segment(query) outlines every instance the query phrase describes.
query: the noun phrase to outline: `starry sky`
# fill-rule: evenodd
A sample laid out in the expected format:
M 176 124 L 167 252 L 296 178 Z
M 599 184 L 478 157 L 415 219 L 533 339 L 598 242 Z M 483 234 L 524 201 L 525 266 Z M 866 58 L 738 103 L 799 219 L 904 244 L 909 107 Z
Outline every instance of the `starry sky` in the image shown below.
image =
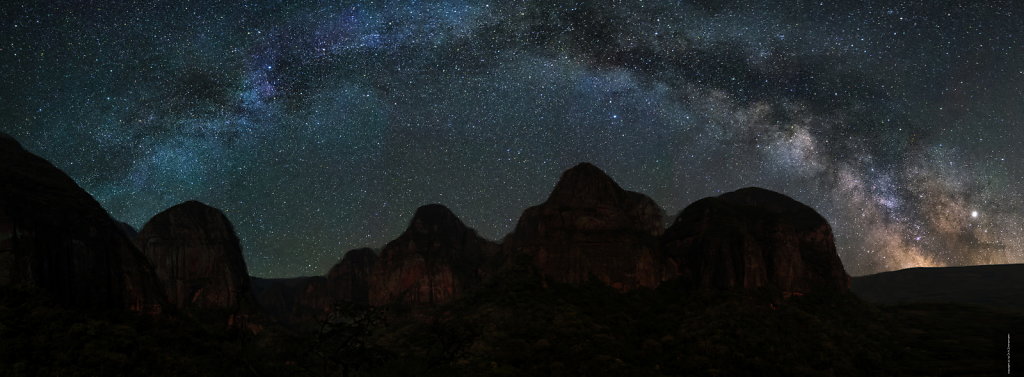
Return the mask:
M 162 209 L 193 198 L 224 210 L 240 233 L 251 275 L 269 277 L 323 274 L 349 248 L 381 246 L 403 231 L 416 206 L 442 202 L 488 239 L 499 239 L 511 231 L 524 208 L 544 201 L 562 171 L 583 160 L 595 163 L 628 189 L 648 194 L 672 216 L 696 199 L 754 185 L 780 191 L 818 209 L 833 225 L 841 258 L 852 276 L 907 267 L 1024 262 L 1024 5 L 1018 1 L 595 1 L 449 0 L 427 1 L 171 1 L 141 2 L 47 1 L 4 2 L 0 7 L 0 129 L 67 172 L 119 219 L 137 227 Z

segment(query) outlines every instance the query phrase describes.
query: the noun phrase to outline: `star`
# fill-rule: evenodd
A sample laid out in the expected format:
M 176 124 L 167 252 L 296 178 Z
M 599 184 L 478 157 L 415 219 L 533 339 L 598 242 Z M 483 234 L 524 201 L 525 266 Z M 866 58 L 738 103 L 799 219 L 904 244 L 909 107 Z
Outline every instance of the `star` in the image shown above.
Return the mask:
M 139 227 L 161 210 L 188 200 L 199 200 L 226 211 L 235 225 L 253 276 L 282 277 L 325 273 L 347 249 L 381 246 L 401 233 L 415 207 L 441 201 L 485 237 L 498 241 L 512 230 L 524 209 L 542 201 L 562 171 L 584 160 L 599 166 L 625 188 L 651 196 L 671 218 L 697 199 L 753 185 L 782 192 L 818 210 L 833 226 L 839 255 L 853 275 L 924 265 L 1024 262 L 1024 149 L 1019 146 L 1024 113 L 1016 100 L 1024 95 L 1024 50 L 1018 46 L 1024 23 L 1007 21 L 1020 12 L 1013 2 L 982 2 L 969 6 L 929 2 L 822 2 L 812 9 L 798 3 L 739 0 L 713 6 L 705 2 L 645 1 L 643 6 L 624 7 L 615 1 L 591 0 L 578 2 L 463 0 L 372 2 L 252 2 L 227 0 L 154 12 L 142 4 L 80 12 L 65 2 L 44 2 L 40 6 L 4 7 L 11 23 L 0 25 L 0 129 L 67 172 L 116 218 Z

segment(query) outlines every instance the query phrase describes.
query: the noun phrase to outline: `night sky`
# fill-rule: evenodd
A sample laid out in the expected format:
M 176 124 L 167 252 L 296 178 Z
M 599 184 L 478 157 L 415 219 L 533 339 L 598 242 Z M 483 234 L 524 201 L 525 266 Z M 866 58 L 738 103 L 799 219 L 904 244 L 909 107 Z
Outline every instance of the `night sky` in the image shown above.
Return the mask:
M 754 185 L 780 191 L 818 209 L 833 225 L 841 258 L 852 275 L 909 267 L 1024 262 L 1024 5 L 1019 1 L 591 1 L 315 1 L 171 1 L 130 4 L 100 1 L 5 2 L 0 7 L 0 129 L 71 175 L 117 218 L 138 227 L 162 209 L 193 198 L 225 210 L 240 235 L 251 275 L 269 277 L 323 274 L 349 248 L 381 246 L 403 231 L 416 206 L 442 202 L 487 238 L 498 239 L 510 232 L 524 208 L 544 201 L 562 171 L 583 160 L 595 163 L 628 189 L 650 195 L 671 217 L 696 199 Z

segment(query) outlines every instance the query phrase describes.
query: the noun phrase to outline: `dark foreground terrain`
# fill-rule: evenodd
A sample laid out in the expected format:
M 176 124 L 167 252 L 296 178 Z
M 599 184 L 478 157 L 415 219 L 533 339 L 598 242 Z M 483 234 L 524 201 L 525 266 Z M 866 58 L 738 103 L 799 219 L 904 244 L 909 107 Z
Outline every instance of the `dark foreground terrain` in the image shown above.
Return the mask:
M 898 304 L 923 303 L 955 303 L 996 308 L 1007 308 L 1024 311 L 1024 264 L 972 266 L 931 268 L 914 268 L 853 278 L 851 288 L 856 294 L 870 302 L 893 305 Z
M 447 376 L 458 375 L 525 376 L 600 376 L 765 375 L 808 376 L 895 375 L 996 375 L 1006 373 L 1006 337 L 1024 328 L 1024 316 L 1019 311 L 949 304 L 872 305 L 850 295 L 823 298 L 798 296 L 783 301 L 769 293 L 720 292 L 713 295 L 685 293 L 673 285 L 621 294 L 601 285 L 544 287 L 527 279 L 488 287 L 460 301 L 425 311 L 409 312 L 407 308 L 375 309 L 342 308 L 335 316 L 309 328 L 270 326 L 257 334 L 207 325 L 192 320 L 157 320 L 131 315 L 108 315 L 60 309 L 32 292 L 6 290 L 0 299 L 0 376 L 94 376 L 99 375 L 234 376 Z

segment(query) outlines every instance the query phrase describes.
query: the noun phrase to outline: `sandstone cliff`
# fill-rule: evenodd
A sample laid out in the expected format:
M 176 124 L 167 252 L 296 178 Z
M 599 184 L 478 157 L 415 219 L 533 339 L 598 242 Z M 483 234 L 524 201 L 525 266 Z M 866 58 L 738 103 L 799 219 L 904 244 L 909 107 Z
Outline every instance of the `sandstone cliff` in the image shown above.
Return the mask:
M 74 306 L 108 310 L 128 310 L 151 313 L 161 313 L 166 302 L 151 267 L 127 237 L 117 222 L 85 191 L 63 172 L 45 160 L 25 150 L 11 137 L 0 134 L 0 285 L 24 286 L 42 288 L 58 302 Z
M 221 211 L 196 201 L 189 201 L 170 208 L 158 214 L 148 221 L 136 237 L 136 243 L 153 265 L 171 303 L 177 307 L 188 311 L 203 310 L 226 311 L 233 314 L 246 314 L 253 311 L 255 301 L 252 297 L 250 281 L 240 245 L 231 223 Z
M 526 209 L 520 218 L 513 233 L 505 238 L 504 248 L 508 254 L 524 253 L 530 256 L 535 264 L 546 277 L 562 283 L 581 284 L 594 278 L 621 291 L 626 291 L 641 287 L 655 287 L 672 276 L 676 268 L 660 254 L 658 238 L 663 230 L 663 211 L 654 201 L 644 195 L 622 189 L 613 179 L 591 164 L 583 163 L 565 171 L 545 203 Z
M 849 279 L 836 252 L 831 228 L 827 221 L 811 208 L 781 194 L 758 188 L 747 188 L 715 197 L 702 199 L 692 204 L 682 211 L 663 236 L 664 250 L 678 264 L 681 276 L 689 285 L 699 288 L 742 288 L 775 287 L 785 292 L 802 294 L 813 291 L 831 290 L 846 291 L 849 286 Z
M 481 282 L 486 261 L 498 251 L 497 245 L 478 236 L 475 231 L 467 227 L 447 208 L 438 204 L 424 205 L 417 210 L 406 231 L 400 236 L 386 245 L 374 267 L 369 282 L 369 301 L 371 305 L 381 305 L 393 303 L 424 304 L 435 304 L 449 302 L 462 296 L 466 290 Z

